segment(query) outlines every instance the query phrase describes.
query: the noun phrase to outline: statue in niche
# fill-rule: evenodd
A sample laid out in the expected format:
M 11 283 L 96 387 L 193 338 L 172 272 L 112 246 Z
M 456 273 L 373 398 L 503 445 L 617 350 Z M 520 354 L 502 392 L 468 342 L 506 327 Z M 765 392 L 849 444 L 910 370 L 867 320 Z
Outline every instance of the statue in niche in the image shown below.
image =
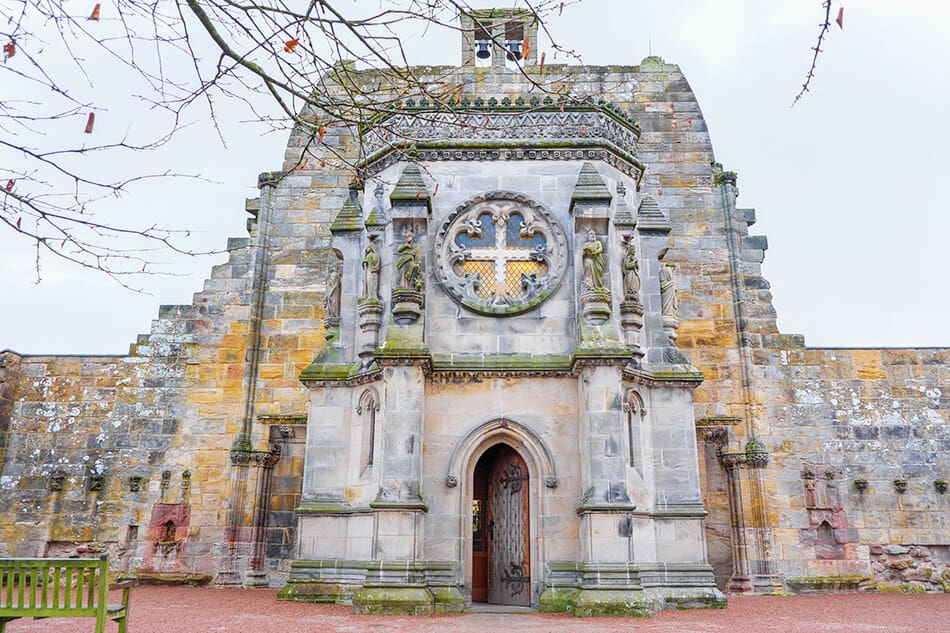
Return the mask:
M 327 291 L 325 299 L 326 318 L 339 318 L 340 314 L 342 283 L 342 265 L 336 264 L 331 267 L 327 284 Z
M 605 268 L 605 261 L 603 253 L 603 245 L 597 238 L 595 233 L 592 229 L 588 231 L 588 240 L 583 246 L 582 256 L 583 262 L 583 287 L 590 289 L 599 290 L 604 289 L 603 282 L 603 276 Z
M 676 317 L 678 310 L 678 301 L 676 295 L 676 291 L 675 282 L 673 276 L 673 264 L 660 265 L 659 276 L 661 300 L 662 305 L 661 310 L 663 316 Z
M 622 265 L 623 274 L 624 294 L 625 300 L 640 303 L 640 295 L 641 283 L 639 261 L 636 255 L 634 242 L 632 237 L 627 239 L 627 244 Z
M 405 243 L 399 246 L 397 250 L 399 257 L 395 265 L 400 272 L 399 289 L 421 291 L 423 287 L 422 268 L 422 256 L 420 247 L 414 241 L 414 233 L 408 229 L 404 233 Z
M 379 297 L 378 293 L 379 289 L 379 278 L 381 263 L 380 257 L 374 243 L 369 241 L 364 251 L 364 257 L 362 261 L 363 277 L 363 290 L 361 299 L 365 301 L 378 301 Z

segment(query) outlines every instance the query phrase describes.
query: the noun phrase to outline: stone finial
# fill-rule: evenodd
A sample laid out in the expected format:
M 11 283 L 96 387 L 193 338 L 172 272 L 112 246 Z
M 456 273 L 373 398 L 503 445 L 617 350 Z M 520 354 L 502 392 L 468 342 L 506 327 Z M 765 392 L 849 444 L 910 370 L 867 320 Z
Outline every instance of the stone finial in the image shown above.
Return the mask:
M 618 201 L 614 215 L 613 222 L 616 227 L 624 229 L 631 229 L 635 228 L 637 222 L 629 206 L 626 201 L 626 189 L 621 181 L 617 186 Z
M 332 224 L 330 228 L 331 233 L 337 233 L 358 231 L 362 231 L 362 211 L 358 198 L 358 189 L 356 185 L 351 185 L 349 191 L 349 196 Z
M 384 212 L 380 207 L 376 207 L 371 212 L 365 223 L 366 228 L 370 229 L 382 227 L 388 223 Z
M 579 176 L 572 195 L 572 206 L 575 201 L 596 202 L 602 202 L 608 205 L 612 199 L 612 195 L 607 188 L 602 178 L 591 162 L 585 162 L 582 166 Z
M 418 165 L 414 163 L 409 163 L 403 171 L 394 189 L 390 195 L 390 200 L 395 204 L 401 202 L 420 202 L 426 205 L 431 213 L 431 196 L 422 177 L 422 173 Z
M 672 227 L 654 199 L 650 196 L 644 196 L 637 210 L 637 222 L 641 231 L 645 231 L 669 233 Z

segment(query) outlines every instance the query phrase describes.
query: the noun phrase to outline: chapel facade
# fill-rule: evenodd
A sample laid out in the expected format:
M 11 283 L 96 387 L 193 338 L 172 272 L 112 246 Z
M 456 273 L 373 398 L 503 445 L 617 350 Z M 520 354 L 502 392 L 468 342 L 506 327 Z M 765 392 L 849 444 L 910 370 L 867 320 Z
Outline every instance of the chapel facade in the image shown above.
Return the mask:
M 725 593 L 854 589 L 934 592 L 950 589 L 950 534 L 946 463 L 950 463 L 950 349 L 816 349 L 778 330 L 768 282 L 760 274 L 767 240 L 749 233 L 756 211 L 737 206 L 737 177 L 717 164 L 697 100 L 678 67 L 651 56 L 635 66 L 580 67 L 538 64 L 536 23 L 528 12 L 493 10 L 462 18 L 462 66 L 414 68 L 429 93 L 409 97 L 372 126 L 358 131 L 319 112 L 304 112 L 321 138 L 301 126 L 291 136 L 282 170 L 260 175 L 260 197 L 247 202 L 249 237 L 229 241 L 229 254 L 188 306 L 166 306 L 126 356 L 32 356 L 0 353 L 0 553 L 43 557 L 108 551 L 117 572 L 142 580 L 281 586 L 284 599 L 350 602 L 358 612 L 450 612 L 483 602 L 589 614 L 647 614 L 658 608 L 722 606 Z M 387 89 L 378 73 L 347 68 L 346 82 L 368 93 Z

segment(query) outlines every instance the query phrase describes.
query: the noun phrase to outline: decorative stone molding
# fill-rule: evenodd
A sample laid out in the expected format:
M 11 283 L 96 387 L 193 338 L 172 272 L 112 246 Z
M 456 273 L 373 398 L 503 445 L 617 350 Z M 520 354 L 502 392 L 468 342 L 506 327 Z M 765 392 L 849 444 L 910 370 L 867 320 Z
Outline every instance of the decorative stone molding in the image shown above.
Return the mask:
M 717 455 L 720 462 L 728 471 L 742 466 L 746 466 L 750 468 L 763 468 L 769 463 L 769 454 L 767 449 L 763 443 L 757 440 L 753 439 L 746 444 L 744 450 L 740 451 L 725 451 L 724 446 L 720 446 L 717 451 Z
M 708 443 L 719 445 L 725 445 L 728 441 L 728 430 L 724 427 L 700 427 L 699 430 L 704 441 Z
M 591 105 L 577 111 L 559 111 L 530 110 L 519 112 L 463 112 L 435 111 L 393 115 L 368 131 L 364 141 L 367 159 L 359 166 L 371 175 L 398 161 L 408 158 L 419 160 L 531 160 L 538 159 L 571 160 L 586 159 L 605 160 L 639 183 L 644 168 L 637 158 L 639 131 L 635 126 Z M 406 156 L 404 149 L 408 143 L 412 145 L 412 156 Z
M 270 451 L 236 450 L 232 449 L 230 452 L 231 463 L 236 466 L 248 466 L 253 465 L 259 467 L 272 467 L 279 459 L 281 452 L 281 448 L 279 444 L 272 444 Z
M 442 285 L 452 298 L 466 308 L 480 314 L 499 316 L 518 314 L 534 308 L 550 296 L 559 285 L 565 269 L 567 248 L 564 234 L 554 217 L 539 203 L 524 195 L 507 191 L 494 191 L 479 195 L 465 202 L 446 218 L 435 237 L 435 265 Z
M 548 489 L 556 487 L 558 479 L 555 464 L 554 454 L 543 439 L 527 426 L 506 418 L 498 418 L 478 425 L 457 441 L 449 458 L 446 476 L 446 484 L 452 479 L 458 480 L 457 473 L 462 472 L 481 450 L 503 440 L 517 450 L 528 463 L 529 469 L 534 468 Z M 553 480 L 554 485 L 549 484 L 549 480 Z
M 580 297 L 582 305 L 582 314 L 586 321 L 592 325 L 603 325 L 609 318 L 611 313 L 610 308 L 611 294 L 609 290 L 605 288 L 598 288 L 596 289 L 585 289 L 581 291 Z
M 392 302 L 392 310 L 394 321 L 398 324 L 402 325 L 414 323 L 422 313 L 422 308 L 424 300 L 424 295 L 421 291 L 398 289 L 394 289 L 391 296 Z
M 373 359 L 374 351 L 378 345 L 379 331 L 382 320 L 383 305 L 377 300 L 360 300 L 357 305 L 358 323 L 361 334 L 361 342 L 358 352 L 363 368 L 367 368 Z

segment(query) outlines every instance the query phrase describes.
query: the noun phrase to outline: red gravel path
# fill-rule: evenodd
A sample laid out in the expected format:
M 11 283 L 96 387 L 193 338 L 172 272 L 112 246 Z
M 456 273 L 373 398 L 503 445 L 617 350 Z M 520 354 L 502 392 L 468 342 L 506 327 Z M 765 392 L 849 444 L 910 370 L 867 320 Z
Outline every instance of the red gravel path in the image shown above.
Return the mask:
M 938 633 L 950 631 L 950 594 L 916 595 L 841 594 L 786 597 L 732 596 L 727 610 L 665 611 L 650 619 L 595 618 L 579 619 L 567 614 L 459 614 L 419 617 L 353 616 L 347 606 L 278 602 L 274 590 L 237 590 L 146 586 L 133 588 L 129 633 L 442 633 L 446 631 L 468 633 L 614 633 L 618 632 L 643 633 L 824 633 L 915 632 Z M 92 619 L 52 619 L 44 620 L 14 620 L 7 625 L 7 633 L 85 633 L 94 631 Z M 106 632 L 116 632 L 116 625 L 111 622 Z

